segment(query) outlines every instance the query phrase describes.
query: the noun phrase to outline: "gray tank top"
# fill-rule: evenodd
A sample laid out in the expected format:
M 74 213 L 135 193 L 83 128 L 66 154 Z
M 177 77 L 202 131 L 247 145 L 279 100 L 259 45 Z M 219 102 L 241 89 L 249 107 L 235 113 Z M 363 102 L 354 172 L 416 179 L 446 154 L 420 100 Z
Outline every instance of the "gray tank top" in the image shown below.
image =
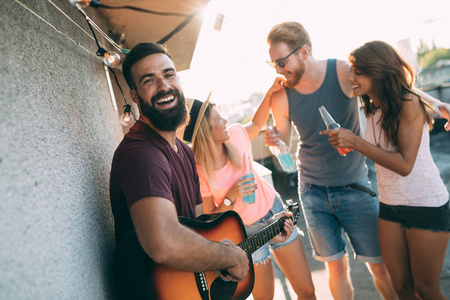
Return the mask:
M 340 86 L 337 75 L 336 66 L 336 59 L 328 59 L 326 73 L 324 81 L 317 91 L 310 94 L 302 94 L 295 90 L 286 88 L 289 106 L 289 117 L 294 124 L 300 138 L 297 151 L 300 181 L 321 186 L 341 186 L 357 182 L 367 176 L 368 170 L 365 161 L 365 157 L 355 150 L 349 153 L 344 157 L 339 154 L 337 150 L 332 147 L 328 140 L 328 136 L 319 134 L 320 131 L 327 129 L 320 115 L 318 108 L 323 105 L 331 115 L 342 127 L 350 130 L 357 135 L 362 136 L 361 123 L 359 117 L 359 110 L 357 98 L 350 98 L 345 95 Z

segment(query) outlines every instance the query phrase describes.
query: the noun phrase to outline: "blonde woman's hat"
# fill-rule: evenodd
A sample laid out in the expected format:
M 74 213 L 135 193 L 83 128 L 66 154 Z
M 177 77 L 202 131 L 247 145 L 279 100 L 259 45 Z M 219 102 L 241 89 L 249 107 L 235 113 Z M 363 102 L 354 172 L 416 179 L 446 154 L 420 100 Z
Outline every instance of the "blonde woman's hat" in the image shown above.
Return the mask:
M 187 142 L 194 143 L 196 135 L 197 135 L 198 129 L 203 118 L 205 111 L 208 106 L 212 92 L 211 90 L 206 100 L 203 102 L 199 100 L 190 98 L 186 98 L 187 106 L 188 110 L 189 108 L 190 116 L 190 120 L 188 124 L 184 129 L 180 129 L 177 133 L 177 137 Z

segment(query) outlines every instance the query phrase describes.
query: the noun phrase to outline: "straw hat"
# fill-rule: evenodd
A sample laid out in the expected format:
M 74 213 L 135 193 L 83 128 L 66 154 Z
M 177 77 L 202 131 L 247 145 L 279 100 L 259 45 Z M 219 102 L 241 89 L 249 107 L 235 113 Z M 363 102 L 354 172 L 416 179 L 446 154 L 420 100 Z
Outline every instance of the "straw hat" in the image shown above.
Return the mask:
M 212 92 L 211 90 L 206 100 L 203 102 L 199 100 L 190 98 L 186 98 L 187 106 L 188 110 L 189 108 L 190 116 L 190 120 L 188 124 L 184 129 L 180 129 L 177 133 L 178 138 L 187 142 L 194 143 L 198 130 L 206 109 L 208 106 Z

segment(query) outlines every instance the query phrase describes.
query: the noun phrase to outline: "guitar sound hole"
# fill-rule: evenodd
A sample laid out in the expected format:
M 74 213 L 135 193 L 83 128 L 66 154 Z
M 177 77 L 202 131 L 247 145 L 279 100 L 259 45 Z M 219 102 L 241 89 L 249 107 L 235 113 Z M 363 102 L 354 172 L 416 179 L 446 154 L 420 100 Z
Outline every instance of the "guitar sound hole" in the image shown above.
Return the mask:
M 238 285 L 238 283 L 230 281 L 226 282 L 218 278 L 212 283 L 210 291 L 211 300 L 227 300 L 231 299 L 234 295 Z

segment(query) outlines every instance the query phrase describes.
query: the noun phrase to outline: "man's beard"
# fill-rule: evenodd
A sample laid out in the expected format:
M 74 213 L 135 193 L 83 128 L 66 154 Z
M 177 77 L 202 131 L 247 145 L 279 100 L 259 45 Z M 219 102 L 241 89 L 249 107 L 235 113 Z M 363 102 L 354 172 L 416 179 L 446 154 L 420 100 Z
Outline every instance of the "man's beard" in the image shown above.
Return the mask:
M 174 89 L 172 89 L 166 92 L 160 92 L 155 95 L 151 98 L 151 105 L 145 101 L 137 94 L 139 101 L 142 114 L 149 119 L 154 126 L 159 130 L 168 132 L 177 130 L 180 127 L 186 124 L 189 120 L 189 115 L 185 103 L 185 99 L 184 94 Z M 178 99 L 178 103 L 172 108 L 160 111 L 154 107 L 154 104 L 157 99 L 160 99 L 170 94 L 172 94 Z
M 291 73 L 291 81 L 287 80 L 286 85 L 287 87 L 292 89 L 293 88 L 298 84 L 305 71 L 305 65 L 300 63 L 296 69 L 292 72 Z

